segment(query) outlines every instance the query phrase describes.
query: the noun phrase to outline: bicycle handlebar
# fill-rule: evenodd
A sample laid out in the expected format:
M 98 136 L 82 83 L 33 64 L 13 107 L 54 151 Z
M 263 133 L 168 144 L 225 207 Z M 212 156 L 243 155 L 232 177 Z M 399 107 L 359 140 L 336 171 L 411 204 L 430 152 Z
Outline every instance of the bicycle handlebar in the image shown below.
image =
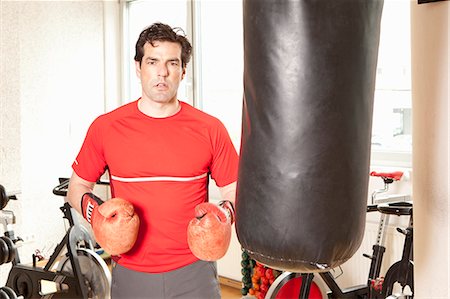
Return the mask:
M 69 178 L 59 178 L 60 184 L 53 188 L 53 194 L 60 196 L 66 196 L 67 194 L 68 187 L 69 183 Z
M 67 196 L 67 194 L 69 183 L 69 178 L 59 178 L 60 184 L 56 186 L 53 190 L 53 194 L 60 196 Z M 108 185 L 111 183 L 108 181 L 97 180 L 96 184 L 101 185 Z

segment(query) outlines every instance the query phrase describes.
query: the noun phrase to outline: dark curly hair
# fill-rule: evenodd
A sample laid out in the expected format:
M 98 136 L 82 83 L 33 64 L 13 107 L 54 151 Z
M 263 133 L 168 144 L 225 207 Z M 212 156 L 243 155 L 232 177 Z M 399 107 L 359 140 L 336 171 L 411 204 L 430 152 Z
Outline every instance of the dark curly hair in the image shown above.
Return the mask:
M 186 36 L 184 32 L 181 28 L 177 27 L 173 28 L 168 25 L 161 23 L 155 23 L 150 26 L 144 29 L 141 33 L 137 41 L 136 46 L 136 52 L 134 60 L 139 62 L 141 64 L 144 53 L 144 46 L 147 42 L 154 46 L 154 41 L 165 41 L 174 42 L 180 44 L 182 49 L 181 54 L 182 66 L 184 69 L 190 60 L 192 51 L 192 47 Z

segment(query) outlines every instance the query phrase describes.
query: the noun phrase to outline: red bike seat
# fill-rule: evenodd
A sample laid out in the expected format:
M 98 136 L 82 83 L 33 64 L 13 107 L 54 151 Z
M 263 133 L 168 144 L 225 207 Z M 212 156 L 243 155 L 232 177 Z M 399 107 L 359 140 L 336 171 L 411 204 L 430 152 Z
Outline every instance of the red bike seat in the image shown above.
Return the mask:
M 397 181 L 401 179 L 403 175 L 403 173 L 402 171 L 386 172 L 380 172 L 372 171 L 370 174 L 370 176 L 380 177 L 384 178 L 388 178 Z

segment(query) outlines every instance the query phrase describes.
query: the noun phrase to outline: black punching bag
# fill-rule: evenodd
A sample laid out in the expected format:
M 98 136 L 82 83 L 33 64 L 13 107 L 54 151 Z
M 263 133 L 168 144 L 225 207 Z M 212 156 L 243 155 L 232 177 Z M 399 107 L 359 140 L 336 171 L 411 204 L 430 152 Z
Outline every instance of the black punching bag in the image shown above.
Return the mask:
M 383 0 L 342 0 L 336 1 L 314 0 L 244 0 L 244 100 L 242 134 L 236 210 L 236 226 L 238 238 L 243 248 L 256 260 L 273 268 L 296 272 L 309 272 L 322 271 L 338 266 L 350 258 L 360 246 L 364 233 L 368 186 L 373 100 Z

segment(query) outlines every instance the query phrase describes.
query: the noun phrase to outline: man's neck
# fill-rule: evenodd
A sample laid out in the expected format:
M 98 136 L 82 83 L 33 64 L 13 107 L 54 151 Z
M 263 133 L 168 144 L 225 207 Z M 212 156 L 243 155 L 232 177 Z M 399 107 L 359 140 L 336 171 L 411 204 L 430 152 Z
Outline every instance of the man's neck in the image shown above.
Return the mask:
M 180 110 L 181 106 L 180 102 L 176 99 L 168 103 L 159 103 L 148 100 L 141 98 L 138 103 L 138 109 L 143 113 L 151 117 L 156 118 L 162 118 L 169 117 L 175 114 Z

